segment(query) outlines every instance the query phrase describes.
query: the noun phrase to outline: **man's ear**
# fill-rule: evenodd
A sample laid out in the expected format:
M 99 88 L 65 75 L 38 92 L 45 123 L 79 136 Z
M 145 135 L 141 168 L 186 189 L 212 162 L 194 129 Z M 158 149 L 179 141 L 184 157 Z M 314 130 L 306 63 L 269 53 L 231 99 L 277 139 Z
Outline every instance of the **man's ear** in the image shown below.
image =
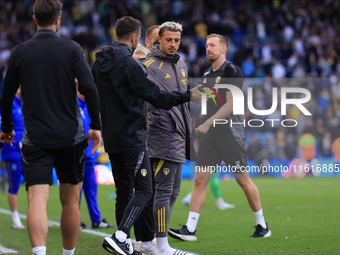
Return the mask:
M 54 25 L 58 25 L 59 21 L 61 18 L 62 17 L 58 16 L 55 21 L 54 24 Z
M 33 19 L 36 25 L 38 25 L 35 15 L 33 15 Z
M 136 39 L 137 35 L 138 34 L 133 34 L 130 39 L 131 43 L 134 43 Z
M 157 39 L 160 44 L 161 41 L 161 37 L 159 36 L 157 36 Z

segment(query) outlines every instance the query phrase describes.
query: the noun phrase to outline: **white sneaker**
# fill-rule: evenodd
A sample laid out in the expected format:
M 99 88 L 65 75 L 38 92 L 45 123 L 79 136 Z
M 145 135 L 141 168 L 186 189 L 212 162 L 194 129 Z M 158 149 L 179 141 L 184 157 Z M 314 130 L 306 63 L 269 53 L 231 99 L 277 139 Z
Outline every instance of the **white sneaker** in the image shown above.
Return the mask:
M 22 221 L 12 221 L 11 226 L 11 228 L 16 229 L 25 229 L 26 227 L 20 222 Z
M 182 199 L 182 203 L 185 205 L 190 206 L 191 202 L 192 193 L 191 192 L 189 193 Z
M 142 242 L 138 242 L 141 243 L 137 245 L 137 246 L 136 248 L 137 241 L 134 247 L 134 250 L 139 252 L 145 255 L 153 255 L 153 253 L 155 249 L 156 246 L 155 243 L 151 242 L 151 244 L 147 245 L 146 245 Z
M 217 209 L 220 210 L 234 209 L 235 207 L 235 205 L 227 203 L 223 201 L 223 202 L 217 205 Z

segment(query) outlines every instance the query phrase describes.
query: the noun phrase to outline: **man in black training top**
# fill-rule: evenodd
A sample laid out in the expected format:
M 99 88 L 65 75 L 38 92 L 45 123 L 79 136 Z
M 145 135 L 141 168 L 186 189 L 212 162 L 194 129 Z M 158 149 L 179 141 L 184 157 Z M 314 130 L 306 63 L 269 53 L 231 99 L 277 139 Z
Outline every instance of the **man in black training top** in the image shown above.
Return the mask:
M 97 90 L 82 49 L 78 44 L 71 40 L 59 37 L 56 32 L 59 28 L 62 9 L 62 3 L 58 0 L 37 0 L 33 8 L 33 18 L 38 28 L 36 35 L 31 39 L 15 47 L 9 59 L 8 68 L 4 82 L 1 100 L 1 109 L 2 123 L 1 141 L 12 144 L 14 134 L 12 120 L 12 103 L 16 92 L 20 84 L 25 129 L 22 141 L 22 161 L 28 194 L 28 204 L 27 223 L 33 254 L 38 255 L 46 255 L 46 241 L 48 230 L 48 222 L 46 209 L 49 197 L 49 187 L 52 183 L 52 170 L 54 166 L 60 183 L 60 200 L 62 205 L 61 228 L 64 255 L 74 253 L 80 227 L 79 194 L 82 186 L 84 167 L 84 151 L 88 144 L 87 139 L 93 139 L 92 154 L 97 150 L 101 142 L 101 128 Z M 75 82 L 75 76 L 79 82 L 78 91 L 85 96 L 91 121 L 90 128 L 86 139 L 77 100 L 77 90 Z
M 115 234 L 103 240 L 103 247 L 109 252 L 116 254 L 128 255 L 134 252 L 129 239 L 130 230 L 133 225 L 152 195 L 152 173 L 148 153 L 146 149 L 146 101 L 160 108 L 169 109 L 174 106 L 190 101 L 190 92 L 170 92 L 161 91 L 158 86 L 146 78 L 147 72 L 145 66 L 131 56 L 136 48 L 141 34 L 141 22 L 131 17 L 123 17 L 116 22 L 117 41 L 112 46 L 106 47 L 100 52 L 96 54 L 96 60 L 92 71 L 97 85 L 100 98 L 100 108 L 103 125 L 103 135 L 105 151 L 109 153 L 115 185 L 117 190 L 116 209 L 116 218 L 118 229 Z M 192 92 L 192 101 L 201 101 L 201 93 L 195 88 Z M 129 201 L 132 184 L 135 190 L 133 198 Z
M 200 213 L 205 201 L 207 185 L 212 173 L 204 170 L 210 166 L 220 165 L 222 161 L 236 169 L 233 173 L 236 180 L 243 190 L 255 217 L 257 226 L 255 232 L 250 238 L 271 236 L 271 232 L 268 227 L 264 218 L 260 200 L 259 191 L 245 170 L 247 163 L 247 158 L 245 146 L 245 138 L 243 126 L 237 123 L 242 123 L 240 116 L 233 114 L 233 97 L 231 92 L 227 89 L 219 89 L 217 91 L 220 96 L 223 106 L 215 105 L 211 97 L 207 103 L 207 119 L 203 124 L 196 128 L 196 135 L 202 135 L 197 155 L 197 167 L 201 168 L 196 172 L 195 181 L 187 224 L 181 230 L 170 229 L 168 233 L 172 237 L 182 240 L 189 241 L 197 241 L 195 233 Z M 206 48 L 207 58 L 213 65 L 203 74 L 203 82 L 213 87 L 217 84 L 231 84 L 241 89 L 243 84 L 244 78 L 241 70 L 232 63 L 226 60 L 226 55 L 228 48 L 228 41 L 224 36 L 217 34 L 212 34 L 207 37 Z M 213 127 L 214 119 L 225 119 L 229 121 L 227 125 L 217 125 Z M 228 125 L 232 122 L 236 124 Z

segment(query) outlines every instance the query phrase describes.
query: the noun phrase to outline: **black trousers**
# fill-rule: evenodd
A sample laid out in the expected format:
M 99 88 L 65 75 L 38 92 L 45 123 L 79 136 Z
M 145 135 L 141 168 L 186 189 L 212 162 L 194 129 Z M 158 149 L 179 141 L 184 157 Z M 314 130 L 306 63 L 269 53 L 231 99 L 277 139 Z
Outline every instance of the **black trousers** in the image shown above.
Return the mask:
M 130 229 L 139 217 L 145 206 L 150 200 L 153 194 L 152 177 L 152 172 L 148 153 L 145 151 L 138 153 L 110 153 L 109 156 L 111 163 L 113 176 L 115 182 L 117 198 L 116 199 L 116 221 L 118 229 L 130 236 Z M 135 194 L 131 194 L 133 189 Z
M 140 216 L 134 225 L 134 232 L 136 239 L 136 241 L 140 241 L 145 242 L 152 241 L 154 238 L 155 231 L 154 226 L 153 207 L 154 201 L 154 193 L 151 198 L 147 204 L 144 208 Z M 152 181 L 153 193 L 154 191 L 154 178 L 152 173 Z M 151 162 L 150 160 L 150 165 L 152 165 Z
M 144 208 L 140 216 L 137 220 L 134 225 L 134 234 L 135 232 L 136 241 L 140 241 L 145 242 L 151 241 L 154 239 L 155 231 L 154 224 L 153 207 L 154 201 L 154 197 L 153 195 L 147 204 Z

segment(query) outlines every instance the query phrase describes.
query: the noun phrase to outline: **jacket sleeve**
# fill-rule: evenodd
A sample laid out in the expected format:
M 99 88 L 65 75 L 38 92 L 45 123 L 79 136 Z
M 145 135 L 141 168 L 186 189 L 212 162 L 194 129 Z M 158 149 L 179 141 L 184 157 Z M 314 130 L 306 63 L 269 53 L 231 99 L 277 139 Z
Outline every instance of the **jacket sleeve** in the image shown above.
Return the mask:
M 85 100 L 88 107 L 88 112 L 91 119 L 90 128 L 96 130 L 101 130 L 101 124 L 99 110 L 99 102 L 97 88 L 95 85 L 94 80 L 88 65 L 85 58 L 83 51 L 79 44 L 73 43 L 75 44 L 74 57 L 74 69 L 75 75 L 78 80 L 78 89 L 81 94 L 85 96 Z
M 157 85 L 148 79 L 140 66 L 136 63 L 127 63 L 131 66 L 127 68 L 127 76 L 129 84 L 134 92 L 141 98 L 149 103 L 153 104 L 155 107 L 164 109 L 168 110 L 175 106 L 185 103 L 190 101 L 191 92 L 181 92 L 177 91 L 173 92 L 169 92 L 161 90 Z
M 20 85 L 19 74 L 15 62 L 15 55 L 16 49 L 14 49 L 11 54 L 10 59 L 9 57 L 8 67 L 4 81 L 2 93 L 1 98 L 1 116 L 2 122 L 1 126 L 2 132 L 6 133 L 10 133 L 13 129 L 12 114 L 13 103 L 14 97 Z

